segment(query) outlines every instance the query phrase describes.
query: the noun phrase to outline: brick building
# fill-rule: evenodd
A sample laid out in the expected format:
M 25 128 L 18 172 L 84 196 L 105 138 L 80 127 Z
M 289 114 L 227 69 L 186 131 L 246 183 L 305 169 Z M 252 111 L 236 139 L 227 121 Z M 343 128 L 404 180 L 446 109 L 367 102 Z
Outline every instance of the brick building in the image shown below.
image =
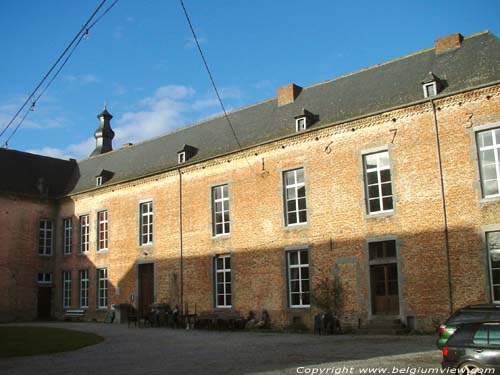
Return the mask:
M 336 309 L 344 325 L 364 325 L 377 316 L 395 316 L 421 330 L 429 330 L 452 309 L 475 302 L 500 302 L 500 40 L 486 31 L 464 38 L 459 33 L 436 40 L 435 47 L 306 88 L 291 84 L 278 89 L 277 97 L 230 113 L 235 136 L 224 117 L 216 117 L 147 141 L 112 150 L 111 116 L 105 109 L 99 116 L 95 151 L 82 161 L 55 159 L 7 149 L 0 150 L 0 286 L 0 319 L 61 318 L 66 308 L 85 308 L 87 318 L 102 318 L 112 304 L 128 302 L 141 309 L 153 302 L 186 305 L 192 310 L 234 309 L 242 312 L 268 310 L 276 327 L 298 320 L 310 325 L 317 308 L 313 302 L 323 280 L 335 280 L 338 303 Z

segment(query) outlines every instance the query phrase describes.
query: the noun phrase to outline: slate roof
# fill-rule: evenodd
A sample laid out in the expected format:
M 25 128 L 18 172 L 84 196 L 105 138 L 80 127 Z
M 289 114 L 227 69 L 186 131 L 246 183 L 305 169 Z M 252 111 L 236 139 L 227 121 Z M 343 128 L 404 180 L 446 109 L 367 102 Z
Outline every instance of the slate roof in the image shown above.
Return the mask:
M 293 103 L 278 107 L 275 98 L 231 112 L 229 116 L 242 147 L 249 147 L 295 134 L 295 117 L 305 109 L 313 113 L 318 118 L 310 129 L 315 129 L 427 100 L 423 95 L 422 83 L 431 72 L 438 77 L 442 85 L 441 96 L 500 82 L 500 40 L 488 31 L 465 38 L 461 47 L 438 53 L 432 48 L 331 80 L 304 88 Z M 113 171 L 113 177 L 104 185 L 121 182 L 157 173 L 177 167 L 177 153 L 186 144 L 196 147 L 198 151 L 185 165 L 233 152 L 239 149 L 225 118 L 221 116 L 198 123 L 147 141 L 79 161 L 75 169 L 73 179 L 66 189 L 71 194 L 95 188 L 95 176 L 101 169 Z
M 77 169 L 77 164 L 76 160 L 64 160 L 13 150 L 0 148 L 0 192 L 9 193 L 13 193 L 25 196 L 48 198 L 56 198 L 65 195 L 75 183 L 73 179 L 74 174 Z

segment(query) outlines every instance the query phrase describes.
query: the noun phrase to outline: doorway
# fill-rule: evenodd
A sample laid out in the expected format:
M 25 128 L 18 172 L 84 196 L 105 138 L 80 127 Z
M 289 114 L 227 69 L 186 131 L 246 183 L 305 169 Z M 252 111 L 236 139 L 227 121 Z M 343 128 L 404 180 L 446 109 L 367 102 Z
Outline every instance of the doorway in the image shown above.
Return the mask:
M 399 315 L 399 289 L 398 270 L 396 244 L 395 240 L 369 242 L 369 259 L 370 281 L 371 296 L 372 314 L 377 315 Z
M 138 269 L 138 283 L 139 288 L 138 311 L 141 316 L 147 316 L 149 312 L 149 308 L 154 302 L 154 263 L 148 263 L 146 264 L 139 264 Z
M 51 295 L 52 287 L 38 287 L 37 302 L 37 317 L 40 319 L 51 319 Z

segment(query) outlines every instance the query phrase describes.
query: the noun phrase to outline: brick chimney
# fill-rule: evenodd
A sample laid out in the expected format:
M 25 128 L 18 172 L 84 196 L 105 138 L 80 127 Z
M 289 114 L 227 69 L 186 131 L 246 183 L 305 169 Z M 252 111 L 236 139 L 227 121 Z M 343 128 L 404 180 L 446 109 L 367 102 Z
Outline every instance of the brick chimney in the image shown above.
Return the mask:
M 297 97 L 300 93 L 302 89 L 301 87 L 296 85 L 292 83 L 282 87 L 278 88 L 277 93 L 277 103 L 278 107 L 291 103 L 293 103 Z
M 455 33 L 435 40 L 435 49 L 437 53 L 443 52 L 452 49 L 461 47 L 463 39 L 463 36 L 459 33 Z

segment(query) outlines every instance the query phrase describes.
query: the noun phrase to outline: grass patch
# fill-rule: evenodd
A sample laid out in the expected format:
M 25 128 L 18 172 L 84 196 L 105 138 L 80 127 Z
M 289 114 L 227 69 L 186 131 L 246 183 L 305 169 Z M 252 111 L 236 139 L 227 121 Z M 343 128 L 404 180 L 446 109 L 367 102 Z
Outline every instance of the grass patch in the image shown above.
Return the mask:
M 58 328 L 44 327 L 18 326 L 0 326 L 0 357 L 25 356 L 53 353 L 75 350 L 87 346 L 96 344 L 102 342 L 104 338 L 93 333 L 76 331 L 72 330 Z

